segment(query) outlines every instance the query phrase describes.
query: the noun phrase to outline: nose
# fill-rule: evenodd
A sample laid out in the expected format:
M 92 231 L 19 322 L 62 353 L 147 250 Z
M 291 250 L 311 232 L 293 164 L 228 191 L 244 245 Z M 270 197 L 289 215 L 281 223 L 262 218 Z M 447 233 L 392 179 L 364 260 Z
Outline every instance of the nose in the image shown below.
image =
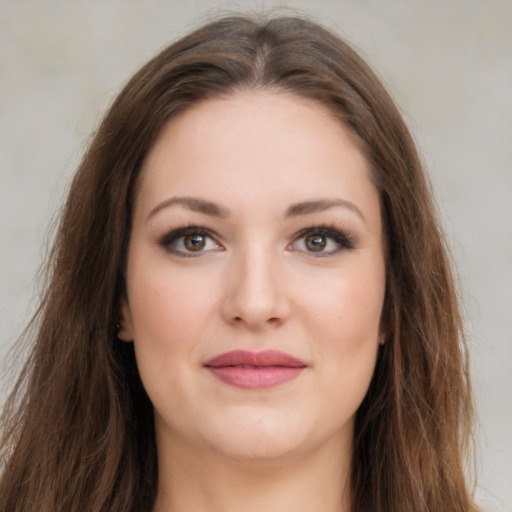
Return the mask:
M 259 248 L 247 249 L 234 256 L 230 263 L 226 279 L 222 308 L 222 313 L 224 317 L 230 324 L 242 326 L 255 331 L 282 325 L 288 317 L 290 312 L 290 304 L 285 289 L 286 283 L 279 265 L 278 256 L 260 246 Z

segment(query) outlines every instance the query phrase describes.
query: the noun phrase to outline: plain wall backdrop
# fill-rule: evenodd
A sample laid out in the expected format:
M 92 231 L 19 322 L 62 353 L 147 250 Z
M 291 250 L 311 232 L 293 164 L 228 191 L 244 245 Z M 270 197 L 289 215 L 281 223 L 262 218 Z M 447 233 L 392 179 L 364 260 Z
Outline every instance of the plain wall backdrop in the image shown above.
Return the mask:
M 442 216 L 457 264 L 470 339 L 472 363 L 479 418 L 478 499 L 486 512 L 512 511 L 512 0 L 314 0 L 228 2 L 219 0 L 106 0 L 102 1 L 0 0 L 0 356 L 5 356 L 37 304 L 36 272 L 44 254 L 49 223 L 56 213 L 85 146 L 103 112 L 125 81 L 155 52 L 213 15 L 227 10 L 264 11 L 277 6 L 298 9 L 313 16 L 352 42 L 383 78 L 399 104 L 417 140 L 437 192 Z

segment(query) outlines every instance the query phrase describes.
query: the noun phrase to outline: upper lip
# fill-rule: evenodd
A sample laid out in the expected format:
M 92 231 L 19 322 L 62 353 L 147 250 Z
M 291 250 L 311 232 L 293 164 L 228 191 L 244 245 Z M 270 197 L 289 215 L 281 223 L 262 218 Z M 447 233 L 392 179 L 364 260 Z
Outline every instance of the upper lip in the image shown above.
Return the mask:
M 230 366 L 263 367 L 278 366 L 285 367 L 298 368 L 307 366 L 305 362 L 284 352 L 273 350 L 267 350 L 256 352 L 241 350 L 233 350 L 216 356 L 207 361 L 203 366 L 215 368 Z

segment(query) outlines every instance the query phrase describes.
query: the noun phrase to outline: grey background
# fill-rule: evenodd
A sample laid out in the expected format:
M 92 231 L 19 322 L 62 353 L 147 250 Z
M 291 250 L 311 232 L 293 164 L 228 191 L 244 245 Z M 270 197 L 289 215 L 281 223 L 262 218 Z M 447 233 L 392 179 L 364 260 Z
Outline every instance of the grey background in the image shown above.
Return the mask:
M 0 356 L 6 355 L 37 303 L 36 270 L 44 255 L 48 224 L 56 212 L 83 150 L 103 111 L 128 77 L 157 50 L 221 10 L 263 10 L 277 5 L 302 9 L 350 40 L 378 71 L 403 110 L 423 154 L 438 195 L 440 210 L 456 258 L 468 328 L 479 417 L 478 500 L 487 512 L 512 511 L 512 95 L 512 0 L 486 0 L 386 0 L 251 1 L 178 0 L 114 1 L 0 0 Z

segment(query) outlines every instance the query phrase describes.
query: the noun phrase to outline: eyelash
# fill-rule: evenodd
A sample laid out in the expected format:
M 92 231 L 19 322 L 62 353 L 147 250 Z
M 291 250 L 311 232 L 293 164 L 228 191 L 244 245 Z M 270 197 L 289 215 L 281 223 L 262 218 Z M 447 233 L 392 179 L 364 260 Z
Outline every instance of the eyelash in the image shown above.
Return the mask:
M 294 238 L 294 243 L 310 235 L 321 235 L 333 241 L 337 245 L 337 249 L 324 252 L 319 252 L 316 254 L 312 251 L 306 251 L 307 254 L 316 257 L 326 257 L 336 253 L 342 250 L 353 250 L 356 246 L 352 235 L 334 226 L 327 224 L 320 224 L 301 230 Z
M 289 246 L 297 244 L 300 240 L 312 235 L 319 235 L 334 242 L 337 246 L 336 250 L 313 252 L 315 251 L 299 250 L 313 257 L 326 257 L 335 254 L 342 250 L 351 250 L 355 249 L 355 244 L 352 235 L 328 224 L 320 224 L 303 229 L 296 234 Z M 213 241 L 220 247 L 216 241 L 219 237 L 214 233 L 208 229 L 197 225 L 189 225 L 184 227 L 171 230 L 160 239 L 159 245 L 172 254 L 182 257 L 199 257 L 204 251 L 197 251 L 197 253 L 190 251 L 179 250 L 172 247 L 172 244 L 184 237 L 192 235 L 200 235 L 208 238 Z
M 197 225 L 189 225 L 184 227 L 171 230 L 167 234 L 163 236 L 159 242 L 159 245 L 163 247 L 167 251 L 173 254 L 183 257 L 196 257 L 200 256 L 202 251 L 198 251 L 197 253 L 178 250 L 173 248 L 172 245 L 181 238 L 192 235 L 200 235 L 215 241 L 218 237 L 209 230 Z

